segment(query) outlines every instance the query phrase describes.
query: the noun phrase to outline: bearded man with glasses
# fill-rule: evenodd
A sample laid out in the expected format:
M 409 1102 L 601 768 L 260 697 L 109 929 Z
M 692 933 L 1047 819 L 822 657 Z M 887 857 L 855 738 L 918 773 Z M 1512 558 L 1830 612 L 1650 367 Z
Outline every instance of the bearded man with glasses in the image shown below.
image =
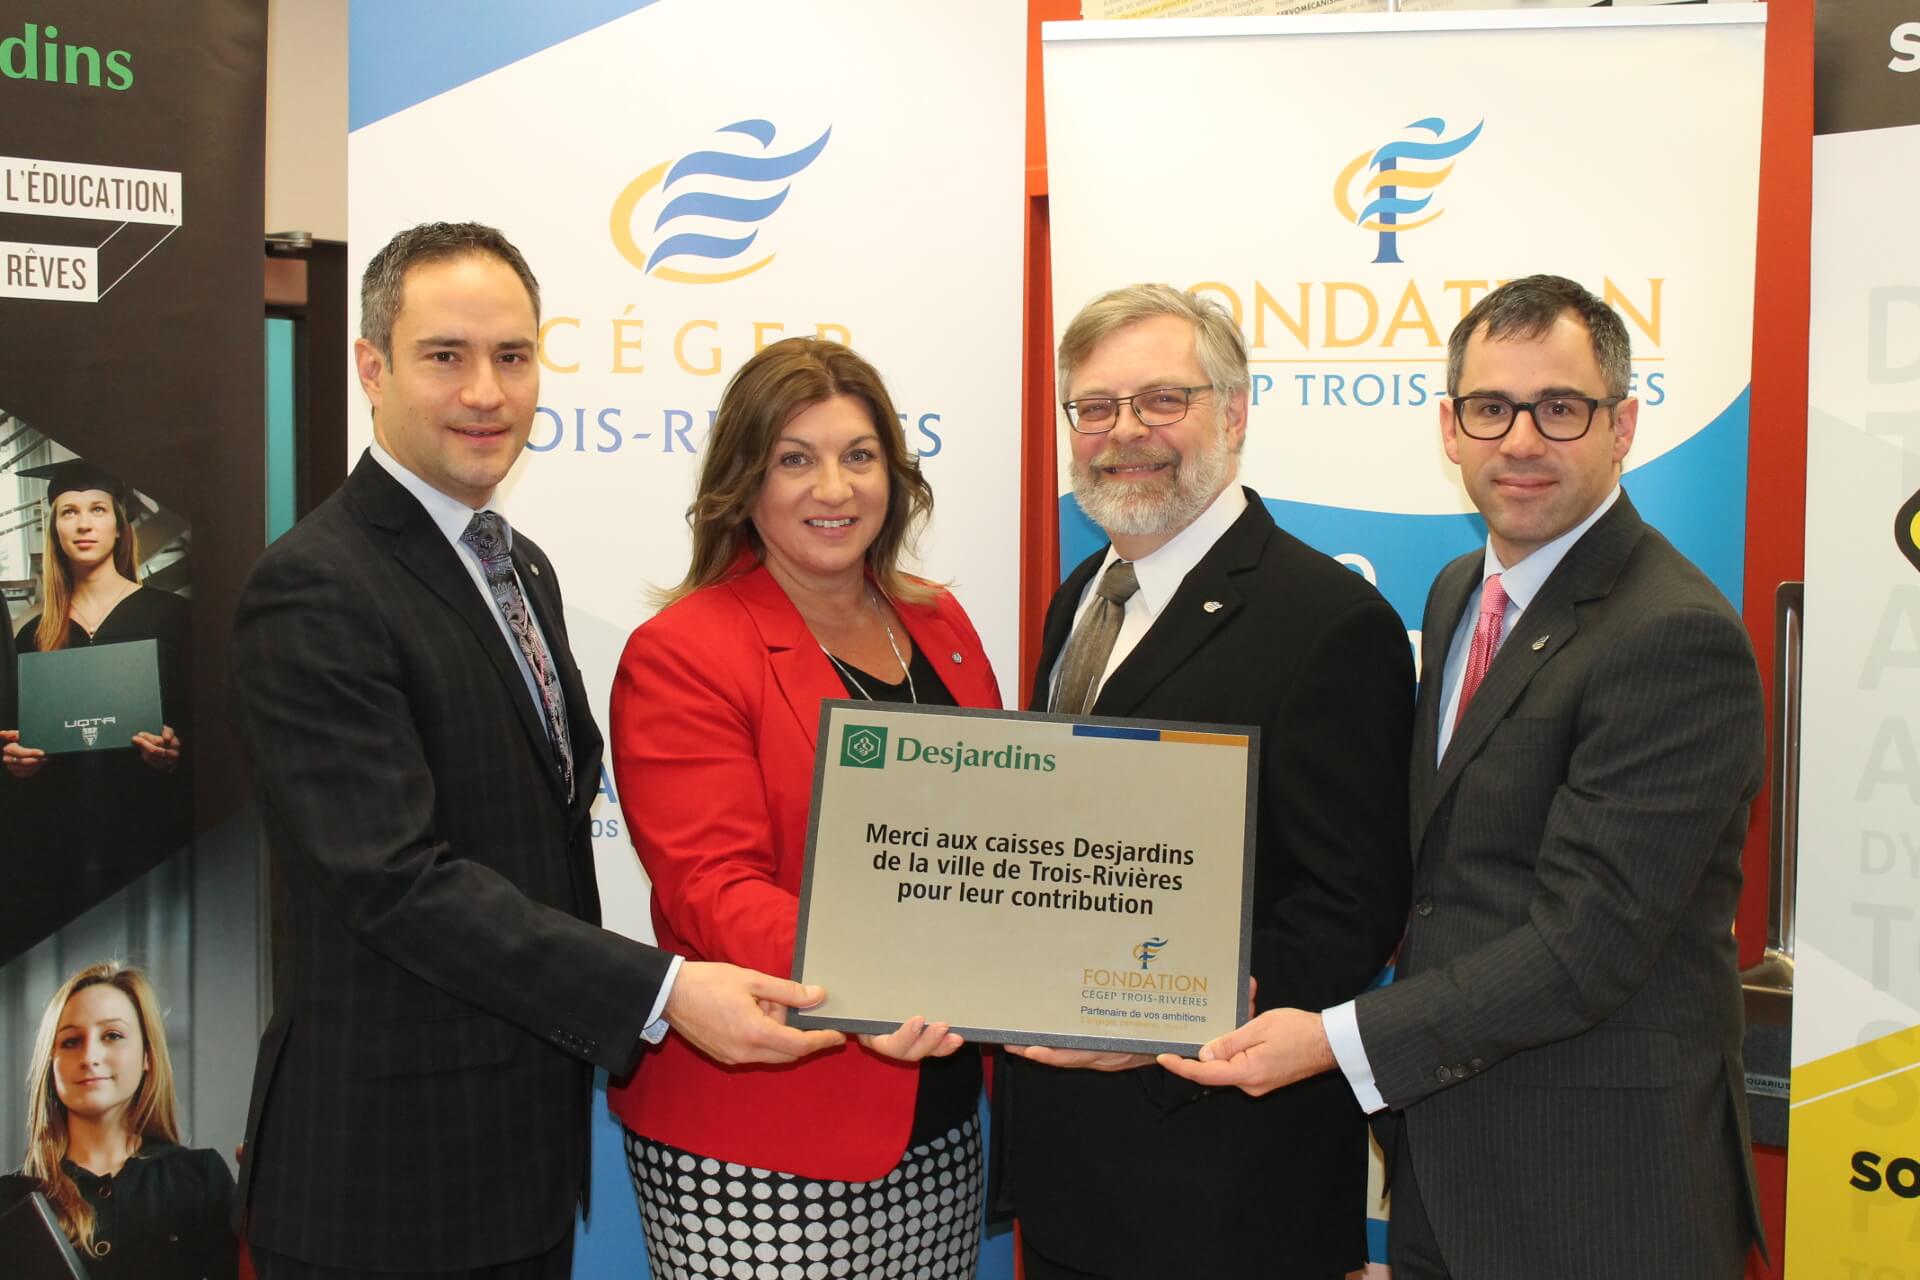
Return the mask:
M 1715 587 L 1639 516 L 1619 484 L 1638 421 L 1626 330 L 1613 310 L 1572 280 L 1536 275 L 1495 289 L 1453 331 L 1441 439 L 1487 525 L 1488 543 L 1444 568 L 1427 599 L 1411 778 L 1414 899 L 1394 984 L 1338 1005 L 1274 1009 L 1169 1068 L 1197 1083 L 1238 1086 L 1255 1097 L 1298 1081 L 1343 1079 L 1376 1123 L 1392 1171 L 1389 1249 L 1395 1280 L 1553 1276 L 1561 1280 L 1738 1280 L 1760 1231 L 1748 1135 L 1739 979 L 1731 927 L 1741 888 L 1741 851 L 1764 760 L 1762 689 L 1744 625 Z
M 1248 423 L 1249 377 L 1243 336 L 1219 305 L 1161 284 L 1118 289 L 1087 304 L 1064 333 L 1057 358 L 1077 502 L 1112 541 L 1069 574 L 1052 600 L 1030 707 L 1067 713 L 1259 727 L 1252 965 L 1260 1005 L 1322 1007 L 1353 997 L 1379 973 L 1402 929 L 1408 898 L 1405 772 L 1412 705 L 1412 658 L 1404 623 L 1366 580 L 1278 528 L 1259 495 L 1234 483 Z M 1364 1116 L 1344 1083 L 1331 1077 L 1267 1099 L 1191 1086 L 1142 1055 L 1017 1048 L 996 1080 L 996 1184 L 1022 1224 L 1026 1279 L 1216 1276 L 1332 1280 L 1365 1263 L 1366 1140 Z M 1178 830 L 1185 797 L 1165 795 L 1169 832 Z M 1113 787 L 1153 787 L 1153 778 L 1113 778 Z

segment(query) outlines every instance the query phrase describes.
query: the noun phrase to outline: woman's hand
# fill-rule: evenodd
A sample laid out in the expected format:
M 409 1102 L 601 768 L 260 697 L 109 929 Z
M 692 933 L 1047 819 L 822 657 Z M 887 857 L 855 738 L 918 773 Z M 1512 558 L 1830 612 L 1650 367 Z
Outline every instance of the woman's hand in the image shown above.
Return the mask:
M 886 1035 L 863 1034 L 859 1038 L 861 1044 L 882 1056 L 905 1062 L 917 1062 L 925 1058 L 949 1056 L 963 1046 L 963 1037 L 950 1031 L 947 1023 L 928 1023 L 924 1018 L 916 1015 L 905 1022 L 894 1032 Z
M 131 740 L 138 750 L 143 763 L 149 767 L 162 772 L 170 771 L 178 765 L 183 745 L 172 727 L 164 725 L 159 735 L 148 732 L 135 733 Z
M 45 763 L 45 753 L 38 749 L 20 746 L 18 730 L 0 730 L 0 743 L 5 743 L 0 749 L 0 762 L 10 776 L 17 778 L 29 778 L 38 773 Z

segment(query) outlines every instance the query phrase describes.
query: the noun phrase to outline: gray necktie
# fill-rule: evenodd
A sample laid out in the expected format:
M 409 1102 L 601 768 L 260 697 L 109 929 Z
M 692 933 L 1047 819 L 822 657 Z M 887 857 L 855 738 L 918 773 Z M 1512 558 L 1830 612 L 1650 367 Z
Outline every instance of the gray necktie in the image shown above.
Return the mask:
M 1092 707 L 1123 620 L 1125 603 L 1139 590 L 1134 564 L 1118 559 L 1104 572 L 1094 596 L 1068 641 L 1056 686 L 1052 711 L 1074 715 L 1086 714 Z
M 501 517 L 489 510 L 476 513 L 460 539 L 478 555 L 489 591 L 504 616 L 540 692 L 541 707 L 550 743 L 571 798 L 573 789 L 573 759 L 562 690 L 550 656 L 532 616 L 512 566 Z

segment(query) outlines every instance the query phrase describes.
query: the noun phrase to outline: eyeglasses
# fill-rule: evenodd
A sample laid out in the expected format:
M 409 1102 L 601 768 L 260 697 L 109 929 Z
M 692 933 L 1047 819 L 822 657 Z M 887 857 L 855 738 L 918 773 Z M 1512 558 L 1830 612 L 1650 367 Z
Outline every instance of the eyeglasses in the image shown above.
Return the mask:
M 1213 390 L 1211 386 L 1155 388 L 1139 392 L 1132 396 L 1087 398 L 1065 402 L 1063 406 L 1071 429 L 1081 434 L 1102 434 L 1110 431 L 1118 425 L 1121 406 L 1130 404 L 1137 419 L 1145 427 L 1163 427 L 1179 422 L 1187 415 L 1193 396 Z
M 1536 431 L 1545 439 L 1557 442 L 1569 442 L 1582 438 L 1589 430 L 1596 408 L 1617 406 L 1626 396 L 1599 397 L 1555 396 L 1532 402 L 1519 402 L 1498 394 L 1474 394 L 1452 397 L 1455 421 L 1464 434 L 1477 440 L 1496 440 L 1506 436 L 1522 410 L 1532 415 Z

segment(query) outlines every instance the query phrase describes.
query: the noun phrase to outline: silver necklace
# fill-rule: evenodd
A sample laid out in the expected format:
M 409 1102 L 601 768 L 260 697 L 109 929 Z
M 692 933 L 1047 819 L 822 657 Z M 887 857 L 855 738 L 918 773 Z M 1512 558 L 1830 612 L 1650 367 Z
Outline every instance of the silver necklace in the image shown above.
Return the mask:
M 892 653 L 901 668 L 909 690 L 911 704 L 917 705 L 917 694 L 909 664 L 902 656 L 894 633 L 873 592 L 869 589 L 868 596 L 881 621 Z M 861 682 L 851 668 L 820 644 L 821 651 L 867 701 L 877 701 Z

